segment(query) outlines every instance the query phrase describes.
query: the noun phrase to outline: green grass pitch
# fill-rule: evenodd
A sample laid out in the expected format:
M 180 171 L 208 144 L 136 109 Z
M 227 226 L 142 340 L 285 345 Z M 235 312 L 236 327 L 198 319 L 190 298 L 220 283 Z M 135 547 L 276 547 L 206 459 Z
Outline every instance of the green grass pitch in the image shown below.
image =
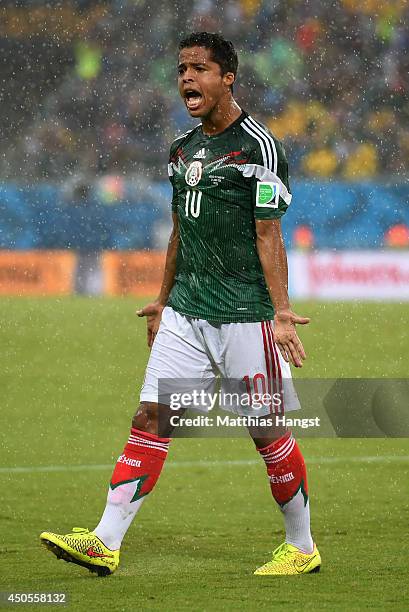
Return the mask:
M 120 569 L 116 575 L 101 580 L 81 568 L 58 561 L 41 547 L 37 536 L 43 530 L 68 531 L 74 526 L 94 527 L 104 505 L 112 465 L 124 446 L 149 350 L 145 347 L 145 322 L 133 315 L 138 303 L 130 299 L 4 299 L 0 300 L 1 405 L 0 476 L 2 499 L 0 506 L 0 591 L 68 592 L 70 610 L 326 610 L 408 610 L 409 604 L 407 585 L 409 505 L 409 440 L 301 439 L 301 447 L 308 461 L 313 532 L 323 558 L 323 566 L 320 574 L 283 578 L 254 577 L 252 573 L 283 540 L 282 519 L 272 500 L 262 463 L 258 460 L 250 440 L 175 439 L 160 482 L 139 513 L 124 542 Z M 297 304 L 297 312 L 312 316 L 311 326 L 300 330 L 309 357 L 300 375 L 311 377 L 407 377 L 409 354 L 407 325 L 409 306 L 372 304 Z

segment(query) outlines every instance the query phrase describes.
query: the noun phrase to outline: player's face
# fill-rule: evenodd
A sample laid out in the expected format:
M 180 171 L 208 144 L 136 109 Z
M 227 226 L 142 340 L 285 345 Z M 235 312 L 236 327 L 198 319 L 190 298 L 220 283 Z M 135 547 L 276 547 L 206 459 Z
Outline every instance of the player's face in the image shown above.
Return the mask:
M 211 60 L 211 50 L 202 47 L 194 46 L 196 47 L 186 48 L 181 50 L 179 55 L 178 74 L 178 86 L 180 94 L 184 101 L 187 109 L 192 117 L 204 117 L 208 116 L 224 96 L 230 92 L 230 86 L 234 80 L 233 72 L 222 75 L 220 65 Z

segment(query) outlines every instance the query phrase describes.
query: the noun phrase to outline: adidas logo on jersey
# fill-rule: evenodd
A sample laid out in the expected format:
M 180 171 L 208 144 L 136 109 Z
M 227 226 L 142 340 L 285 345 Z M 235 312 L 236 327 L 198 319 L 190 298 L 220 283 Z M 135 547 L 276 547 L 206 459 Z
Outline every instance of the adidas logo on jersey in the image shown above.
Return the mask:
M 205 148 L 203 148 L 201 149 L 193 155 L 193 159 L 204 159 L 206 156 L 206 152 Z

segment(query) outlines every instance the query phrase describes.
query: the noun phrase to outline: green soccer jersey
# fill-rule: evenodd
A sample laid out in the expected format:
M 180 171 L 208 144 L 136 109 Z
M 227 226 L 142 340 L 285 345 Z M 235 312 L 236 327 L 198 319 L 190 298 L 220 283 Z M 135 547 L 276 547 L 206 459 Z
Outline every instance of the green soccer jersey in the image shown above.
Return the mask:
M 205 135 L 200 125 L 175 140 L 171 147 L 168 171 L 173 188 L 172 211 L 177 213 L 179 225 L 179 243 L 175 282 L 167 304 L 182 314 L 216 322 L 250 322 L 273 319 L 274 311 L 266 285 L 256 246 L 255 219 L 276 219 L 283 215 L 291 201 L 288 180 L 288 167 L 283 147 L 265 127 L 245 112 L 223 132 L 214 136 Z

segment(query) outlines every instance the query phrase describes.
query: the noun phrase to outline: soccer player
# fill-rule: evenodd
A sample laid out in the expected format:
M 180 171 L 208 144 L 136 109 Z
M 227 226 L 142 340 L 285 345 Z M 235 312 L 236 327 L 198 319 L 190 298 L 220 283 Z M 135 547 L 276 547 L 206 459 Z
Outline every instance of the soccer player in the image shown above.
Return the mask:
M 151 349 L 138 409 L 132 421 L 131 433 L 114 469 L 102 518 L 94 530 L 78 529 L 67 535 L 44 532 L 40 536 L 45 546 L 58 557 L 83 566 L 101 575 L 112 574 L 118 568 L 121 543 L 134 517 L 158 480 L 167 455 L 172 428 L 168 427 L 170 409 L 159 402 L 159 379 L 200 381 L 204 389 L 210 388 L 216 376 L 247 381 L 251 384 L 261 380 L 267 390 L 275 389 L 291 377 L 289 361 L 296 367 L 302 367 L 305 354 L 294 325 L 308 323 L 309 319 L 298 316 L 291 310 L 287 288 L 287 260 L 279 221 L 291 202 L 286 158 L 282 145 L 266 128 L 239 107 L 232 94 L 239 60 L 232 44 L 217 34 L 198 32 L 182 40 L 179 45 L 178 82 L 179 92 L 190 115 L 201 120 L 199 125 L 176 139 L 171 146 L 168 170 L 173 190 L 172 206 L 173 228 L 168 247 L 163 281 L 158 299 L 137 313 L 147 319 L 148 343 Z M 283 514 L 286 535 L 284 543 L 274 550 L 271 560 L 256 570 L 255 575 L 283 575 L 317 572 L 322 560 L 311 536 L 306 468 L 298 445 L 290 431 L 273 427 L 269 434 L 250 429 L 256 448 L 266 465 L 272 494 Z M 294 400 L 284 389 L 285 409 L 292 409 Z

